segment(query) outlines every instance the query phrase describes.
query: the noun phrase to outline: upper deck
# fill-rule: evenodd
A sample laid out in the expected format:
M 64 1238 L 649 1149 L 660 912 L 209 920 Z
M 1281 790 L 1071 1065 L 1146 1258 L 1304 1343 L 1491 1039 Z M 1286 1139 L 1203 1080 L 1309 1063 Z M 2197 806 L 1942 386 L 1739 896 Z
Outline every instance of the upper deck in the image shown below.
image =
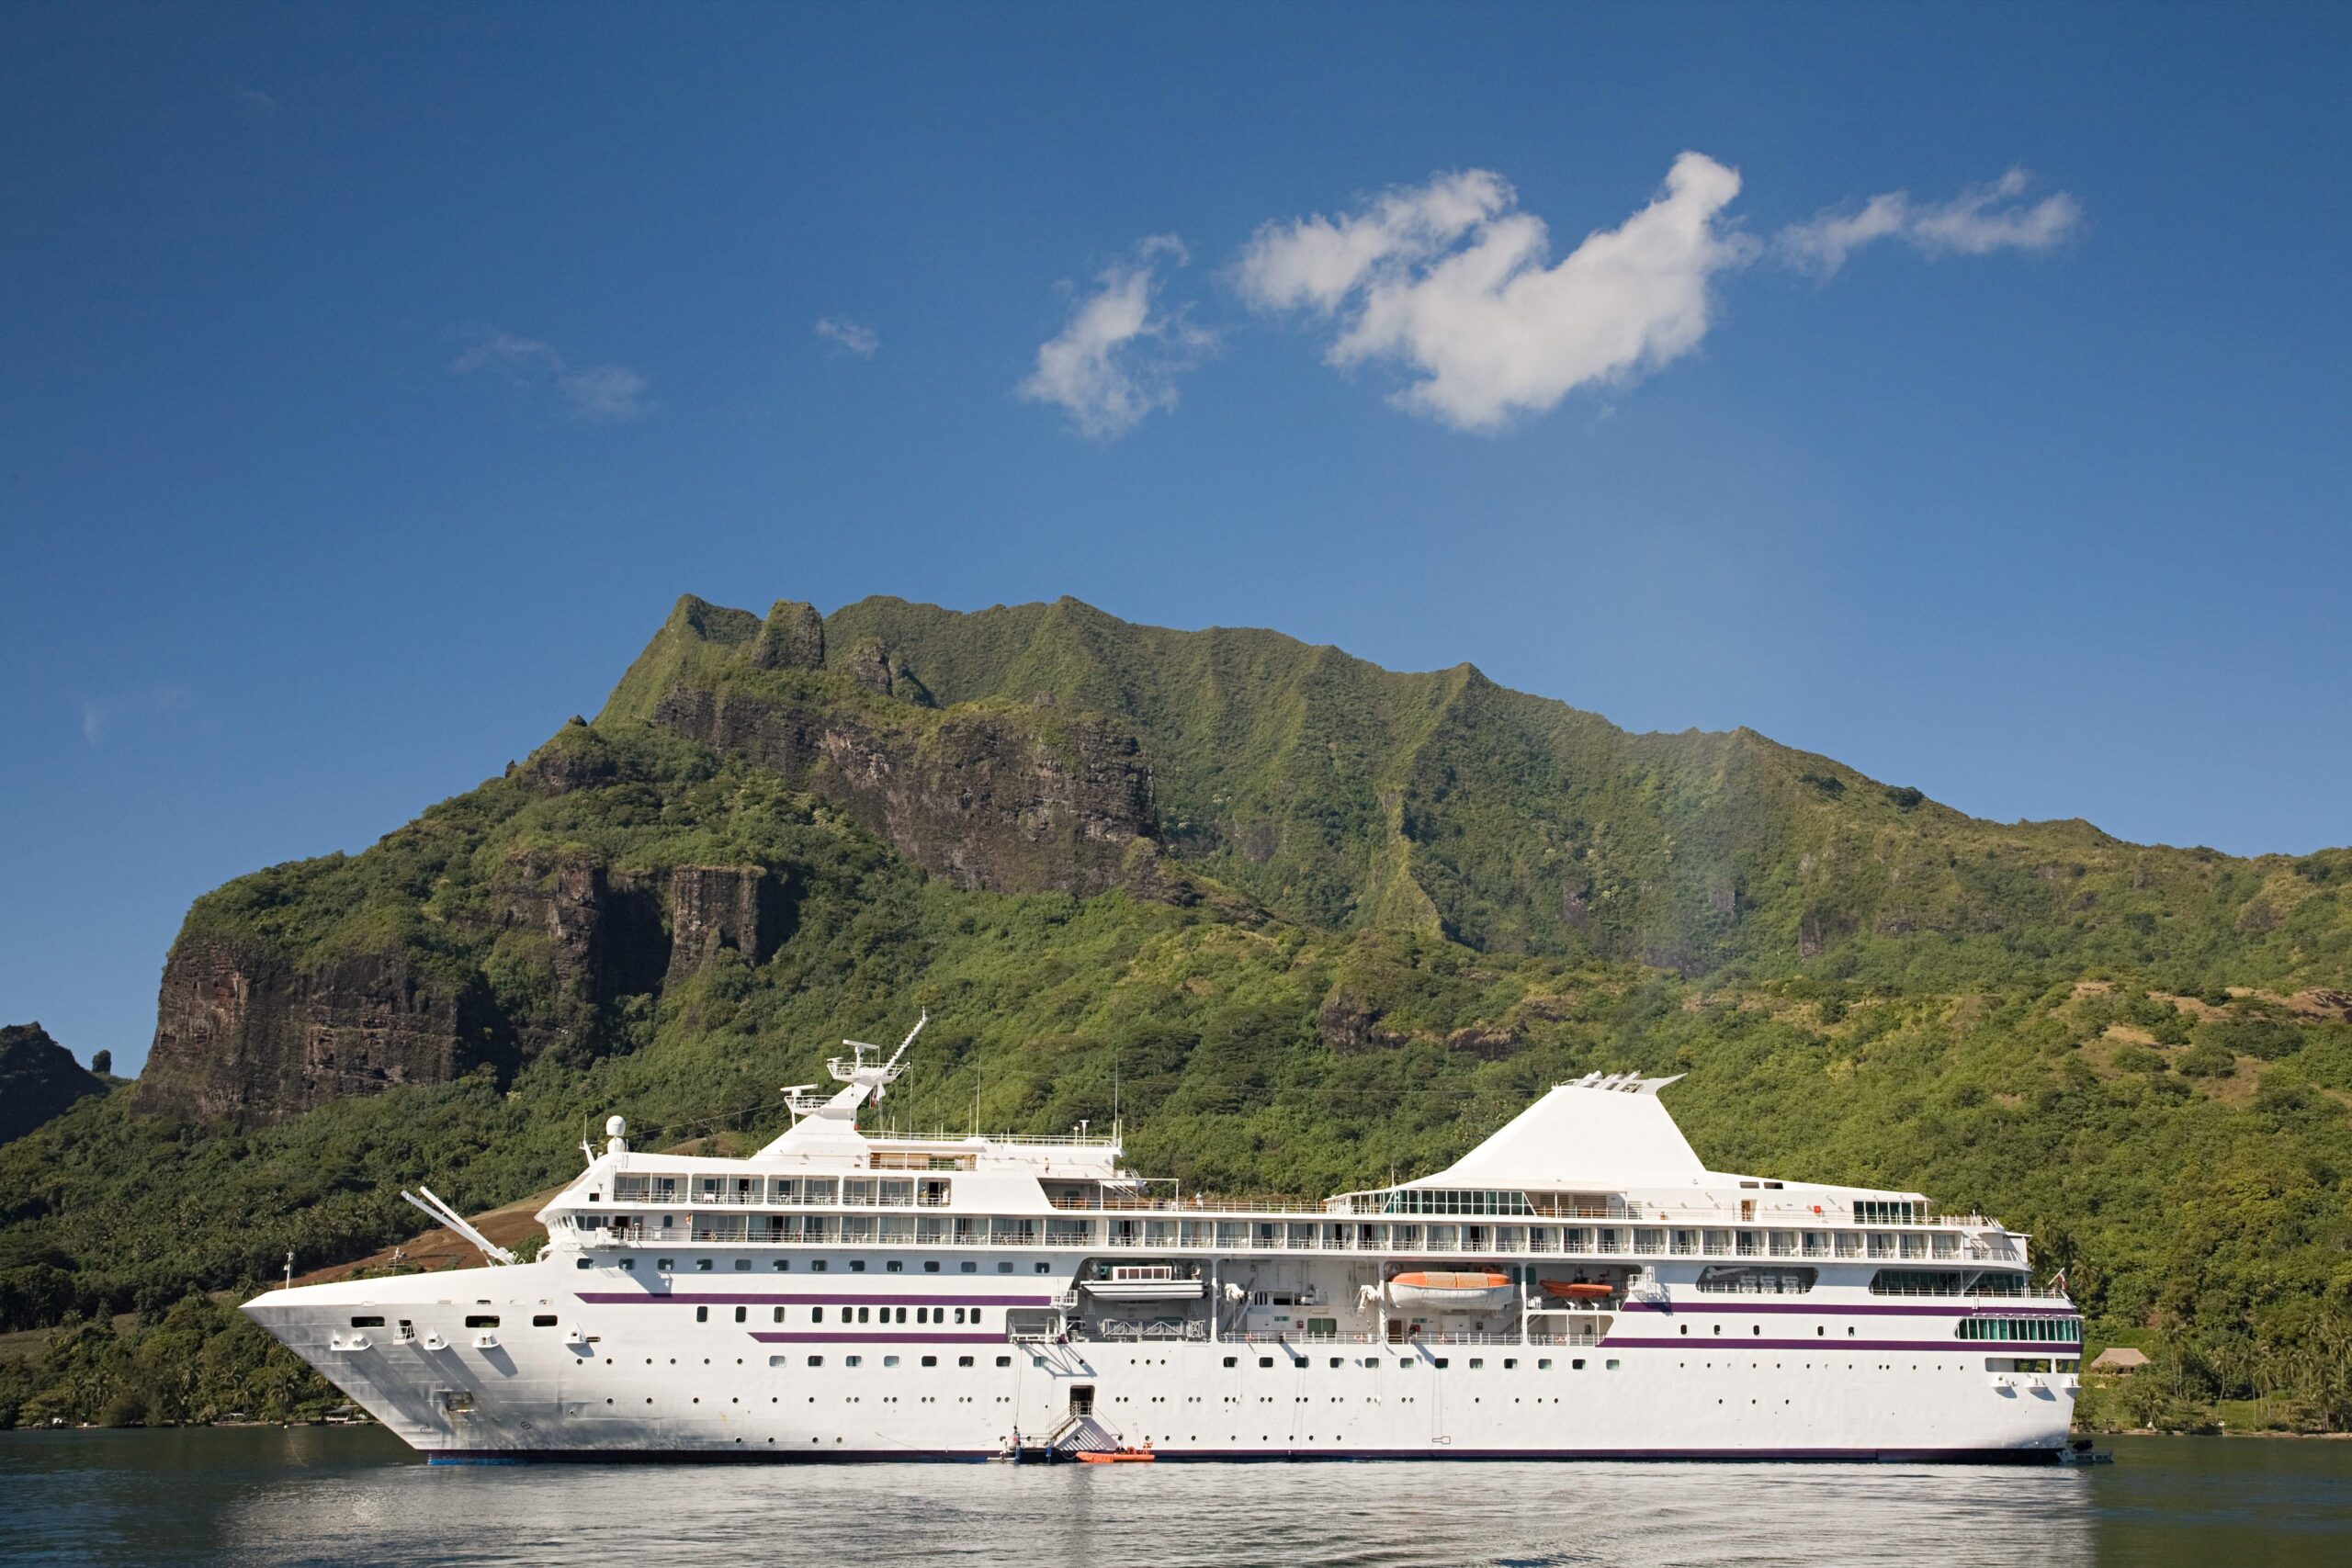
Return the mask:
M 1980 1214 L 1938 1214 L 1919 1193 L 1791 1181 L 1706 1170 L 1657 1099 L 1669 1079 L 1594 1076 L 1555 1088 L 1445 1171 L 1311 1202 L 1282 1198 L 1211 1198 L 1125 1170 L 1119 1136 L 924 1136 L 858 1129 L 857 1111 L 899 1071 L 905 1046 L 885 1065 L 870 1045 L 832 1065 L 846 1088 L 821 1102 L 794 1090 L 795 1127 L 747 1159 L 636 1154 L 618 1137 L 541 1216 L 554 1234 L 580 1244 L 701 1242 L 803 1246 L 1124 1248 L 1172 1252 L 1317 1252 L 1432 1257 L 1542 1255 L 1629 1260 L 1677 1258 L 1938 1265 L 1971 1271 L 1948 1282 L 1952 1290 L 1994 1282 L 2007 1294 L 2021 1287 L 2027 1239 Z

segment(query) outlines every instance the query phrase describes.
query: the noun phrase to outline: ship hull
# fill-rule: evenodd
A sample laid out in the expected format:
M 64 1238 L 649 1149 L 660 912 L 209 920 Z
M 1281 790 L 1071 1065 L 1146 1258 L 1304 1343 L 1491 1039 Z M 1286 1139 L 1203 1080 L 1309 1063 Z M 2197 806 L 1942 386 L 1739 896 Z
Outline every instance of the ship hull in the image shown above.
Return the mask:
M 1373 1344 L 1295 1337 L 1250 1343 L 1011 1340 L 994 1305 L 989 1330 L 768 1328 L 766 1299 L 745 1290 L 733 1308 L 729 1287 L 615 1297 L 557 1259 L 513 1268 L 349 1282 L 269 1292 L 246 1312 L 413 1447 L 435 1461 L 971 1461 L 1044 1438 L 1083 1404 L 1100 1428 L 1175 1462 L 1364 1460 L 2056 1462 L 2065 1447 L 2075 1391 L 2072 1376 L 2018 1377 L 1987 1370 L 2013 1347 L 1953 1344 L 1950 1306 L 1889 1321 L 1883 1306 L 1743 1319 L 1737 1306 L 1710 1312 L 1699 1338 L 1668 1343 L 1665 1311 L 1596 1343 Z M 465 1319 L 493 1317 L 495 1331 L 470 1329 Z M 1040 1300 L 1062 1283 L 1035 1280 Z

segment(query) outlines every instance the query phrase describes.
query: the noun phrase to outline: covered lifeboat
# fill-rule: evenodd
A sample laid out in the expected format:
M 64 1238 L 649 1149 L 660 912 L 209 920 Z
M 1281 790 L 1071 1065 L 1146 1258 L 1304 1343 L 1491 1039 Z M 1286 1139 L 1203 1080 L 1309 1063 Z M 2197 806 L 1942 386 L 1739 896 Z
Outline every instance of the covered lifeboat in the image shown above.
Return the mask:
M 1506 1305 L 1512 1299 L 1513 1288 L 1510 1276 L 1495 1270 L 1417 1270 L 1399 1273 L 1388 1280 L 1385 1288 L 1389 1305 L 1399 1308 L 1442 1311 L 1489 1310 Z
M 1566 1281 L 1544 1280 L 1539 1282 L 1541 1290 L 1551 1299 L 1573 1302 L 1600 1302 L 1608 1300 L 1621 1293 L 1619 1287 L 1612 1284 L 1580 1280 Z

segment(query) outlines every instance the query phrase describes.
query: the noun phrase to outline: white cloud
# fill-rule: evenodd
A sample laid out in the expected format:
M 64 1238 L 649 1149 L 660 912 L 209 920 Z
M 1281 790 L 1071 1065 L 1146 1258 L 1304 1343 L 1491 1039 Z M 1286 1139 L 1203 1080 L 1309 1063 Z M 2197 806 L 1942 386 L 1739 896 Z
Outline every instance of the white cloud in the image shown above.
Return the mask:
M 1390 192 L 1364 210 L 1335 220 L 1319 216 L 1262 225 L 1239 257 L 1236 282 L 1245 299 L 1262 310 L 1306 306 L 1337 319 L 1340 329 L 1326 355 L 1335 365 L 1393 359 L 1417 376 L 1395 399 L 1399 405 L 1462 429 L 1494 430 L 1520 413 L 1548 411 L 1580 385 L 1626 382 L 1695 348 L 1710 326 L 1712 276 L 1749 258 L 1754 245 L 1720 220 L 1742 183 L 1736 172 L 1699 152 L 1678 157 L 1659 195 L 1617 228 L 1591 233 L 1562 260 L 1547 265 L 1548 232 L 1542 220 L 1516 209 L 1516 194 L 1498 175 L 1476 170 L 1437 176 L 1419 187 Z
M 149 717 L 182 712 L 191 705 L 187 693 L 178 688 L 158 688 L 129 697 L 79 701 L 81 728 L 86 745 L 92 748 L 99 746 L 119 719 L 126 717 Z
M 645 396 L 649 384 L 641 375 L 621 365 L 604 365 L 572 367 L 553 345 L 492 329 L 452 362 L 449 369 L 458 374 L 490 373 L 525 390 L 549 389 L 562 400 L 576 418 L 597 423 L 620 423 L 640 417 L 651 408 Z
M 1924 254 L 1984 254 L 2001 249 L 2048 250 L 2078 231 L 2083 220 L 2080 204 L 2069 194 L 2059 191 L 2029 205 L 2021 199 L 2031 180 L 2025 171 L 2013 168 L 1991 185 L 1971 187 L 1948 202 L 1920 205 L 1900 191 L 1873 196 L 1859 210 L 1842 213 L 1827 210 L 1804 222 L 1785 227 L 1774 237 L 1774 252 L 1791 265 L 1825 276 L 1837 273 L 1854 251 L 1882 239 L 1900 239 Z
M 1467 230 L 1512 204 L 1515 197 L 1508 184 L 1487 171 L 1474 170 L 1434 177 L 1424 186 L 1389 192 L 1368 210 L 1334 220 L 1318 214 L 1306 219 L 1262 224 L 1242 254 L 1237 278 L 1245 299 L 1262 310 L 1308 306 L 1331 310 L 1378 265 L 1423 257 L 1452 244 Z
M 557 388 L 579 417 L 598 422 L 622 422 L 637 418 L 648 410 L 643 397 L 648 386 L 644 378 L 625 367 L 607 364 L 563 373 L 557 378 Z
M 1035 369 L 1015 389 L 1023 398 L 1060 407 L 1069 413 L 1080 433 L 1096 439 L 1116 438 L 1154 410 L 1172 407 L 1178 399 L 1173 378 L 1195 365 L 1215 344 L 1214 335 L 1185 321 L 1182 311 L 1154 313 L 1158 263 L 1165 256 L 1181 267 L 1190 257 L 1175 236 L 1158 236 L 1140 243 L 1133 259 L 1114 264 L 1097 276 L 1095 290 L 1078 299 L 1061 333 L 1039 346 Z
M 872 358 L 881 346 L 878 335 L 874 330 L 845 319 L 830 317 L 818 320 L 813 330 L 819 338 L 831 344 L 841 350 L 860 358 Z

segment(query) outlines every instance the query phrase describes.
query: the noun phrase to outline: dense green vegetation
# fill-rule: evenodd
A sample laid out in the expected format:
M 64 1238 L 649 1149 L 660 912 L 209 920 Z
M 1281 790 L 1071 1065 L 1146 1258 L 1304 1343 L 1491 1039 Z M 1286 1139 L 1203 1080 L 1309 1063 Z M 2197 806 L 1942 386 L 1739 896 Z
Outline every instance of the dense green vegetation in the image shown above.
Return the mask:
M 2281 1419 L 2352 1427 L 2352 1021 L 2318 987 L 2346 985 L 2352 852 L 2261 862 L 2120 844 L 2081 824 L 1987 825 L 1750 735 L 1637 737 L 1460 671 L 1398 676 L 1264 633 L 1157 633 L 1068 604 L 963 615 L 876 600 L 827 622 L 834 649 L 873 637 L 940 709 L 1035 698 L 1133 724 L 1151 758 L 1166 847 L 1216 896 L 1189 901 L 975 891 L 925 876 L 831 805 L 650 722 L 665 690 L 745 680 L 755 617 L 684 605 L 593 724 L 569 727 L 528 762 L 425 813 L 365 853 L 272 867 L 200 899 L 187 931 L 266 950 L 298 968 L 393 951 L 424 975 L 486 989 L 498 1022 L 453 1082 L 397 1089 L 242 1132 L 153 1115 L 125 1088 L 90 1099 L 0 1153 L 0 1329 L 73 1325 L 0 1380 L 0 1407 L 81 1419 L 172 1419 L 224 1408 L 285 1413 L 321 1399 L 202 1298 L 368 1252 L 414 1231 L 396 1189 L 422 1179 L 469 1209 L 513 1201 L 565 1179 L 595 1121 L 623 1110 L 644 1144 L 781 1128 L 780 1085 L 814 1080 L 841 1034 L 894 1040 L 924 1005 L 935 1020 L 885 1113 L 902 1126 L 1053 1131 L 1124 1117 L 1135 1166 L 1222 1191 L 1312 1194 L 1434 1169 L 1557 1080 L 1593 1068 L 1688 1074 L 1668 1102 L 1715 1167 L 1908 1188 L 2031 1228 L 2107 1339 L 2143 1345 L 2159 1359 L 2103 1407 L 2124 1417 L 2189 1422 L 2214 1399 L 2259 1399 Z M 619 878 L 685 865 L 761 865 L 791 886 L 792 931 L 760 964 L 731 949 L 658 984 L 584 987 L 555 964 L 545 926 L 501 917 L 508 902 L 580 863 Z M 204 1395 L 165 1393 L 140 1370 L 211 1356 Z M 830 671 L 789 673 L 813 699 L 852 701 Z

